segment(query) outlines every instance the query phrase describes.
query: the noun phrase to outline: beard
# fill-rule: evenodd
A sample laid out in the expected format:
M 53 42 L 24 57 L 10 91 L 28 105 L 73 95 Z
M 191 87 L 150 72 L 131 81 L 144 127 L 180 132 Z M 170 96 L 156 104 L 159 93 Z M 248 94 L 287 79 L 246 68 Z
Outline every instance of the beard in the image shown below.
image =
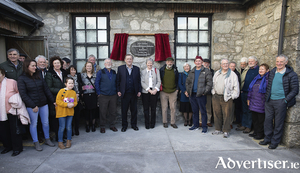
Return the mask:
M 168 68 L 172 68 L 173 65 L 167 65 Z
M 110 66 L 106 66 L 107 69 L 110 69 L 112 67 Z

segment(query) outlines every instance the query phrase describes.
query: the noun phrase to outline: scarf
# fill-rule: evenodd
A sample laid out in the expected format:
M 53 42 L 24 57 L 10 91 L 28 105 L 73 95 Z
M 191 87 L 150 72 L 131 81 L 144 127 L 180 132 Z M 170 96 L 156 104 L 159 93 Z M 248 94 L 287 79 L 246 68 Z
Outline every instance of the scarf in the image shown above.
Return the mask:
M 225 79 L 229 77 L 231 73 L 231 69 L 229 68 L 228 67 L 228 71 L 227 71 Z M 222 74 L 222 67 L 219 71 L 220 74 Z
M 266 93 L 267 82 L 266 81 L 266 76 L 270 73 L 268 72 L 262 76 L 259 74 L 253 79 L 249 86 L 248 91 L 251 91 L 253 87 L 256 82 L 256 81 L 261 79 L 261 82 L 259 88 L 259 93 Z
M 5 104 L 7 103 L 5 103 L 6 89 L 6 76 L 1 83 L 0 99 L 0 121 L 5 121 L 7 120 L 7 116 Z
M 183 72 L 187 77 L 189 73 L 185 71 Z

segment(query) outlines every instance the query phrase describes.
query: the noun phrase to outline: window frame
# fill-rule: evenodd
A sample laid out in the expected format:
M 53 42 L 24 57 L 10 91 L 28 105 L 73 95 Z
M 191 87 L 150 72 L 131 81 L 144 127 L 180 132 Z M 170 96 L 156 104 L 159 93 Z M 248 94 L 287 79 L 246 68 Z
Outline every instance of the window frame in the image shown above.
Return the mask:
M 174 21 L 174 34 L 175 40 L 174 45 L 174 49 L 175 65 L 178 59 L 179 61 L 185 60 L 185 62 L 188 62 L 188 60 L 194 60 L 192 59 L 188 59 L 188 47 L 191 46 L 197 46 L 197 54 L 198 56 L 200 46 L 208 46 L 209 50 L 208 55 L 208 59 L 212 60 L 211 59 L 212 32 L 212 14 L 176 14 L 175 12 Z M 198 29 L 188 29 L 188 18 L 191 17 L 197 17 L 199 22 L 199 18 L 203 17 L 207 17 L 208 19 L 208 29 L 206 30 L 200 29 L 200 24 L 198 21 Z M 188 31 L 198 31 L 198 39 L 197 43 L 188 43 Z M 208 31 L 208 43 L 199 43 L 199 39 L 200 35 L 199 36 L 199 31 Z M 185 46 L 186 48 L 186 58 L 178 58 L 177 55 L 177 46 Z M 185 29 L 178 29 L 178 17 L 185 17 L 187 18 L 186 22 L 187 28 Z M 178 31 L 187 31 L 186 38 L 186 43 L 179 43 L 178 40 Z
M 78 69 L 77 64 L 78 61 L 83 61 L 83 60 L 87 61 L 89 55 L 88 54 L 88 50 L 87 52 L 88 47 L 97 47 L 97 55 L 95 55 L 97 65 L 99 65 L 101 61 L 104 61 L 105 59 L 110 57 L 110 20 L 109 13 L 99 13 L 95 14 L 73 14 L 72 17 L 72 39 L 73 59 L 73 64 L 76 65 L 78 72 L 81 72 L 81 69 Z M 86 17 L 96 17 L 96 29 L 87 29 L 86 26 L 87 22 L 86 21 Z M 85 48 L 85 59 L 80 58 L 76 58 L 76 46 L 84 46 Z M 96 32 L 96 42 L 92 43 L 87 42 L 87 31 L 89 31 L 90 30 L 95 30 Z M 76 17 L 85 17 L 85 29 L 76 29 Z M 79 43 L 76 42 L 76 31 L 79 31 L 85 31 L 85 42 Z M 107 41 L 105 42 L 98 42 L 98 31 L 102 31 L 100 30 L 106 30 L 107 32 Z M 99 58 L 99 46 L 108 46 L 108 50 L 107 51 L 108 57 L 104 58 Z M 98 22 L 97 18 L 99 17 L 106 17 L 106 29 L 98 29 Z

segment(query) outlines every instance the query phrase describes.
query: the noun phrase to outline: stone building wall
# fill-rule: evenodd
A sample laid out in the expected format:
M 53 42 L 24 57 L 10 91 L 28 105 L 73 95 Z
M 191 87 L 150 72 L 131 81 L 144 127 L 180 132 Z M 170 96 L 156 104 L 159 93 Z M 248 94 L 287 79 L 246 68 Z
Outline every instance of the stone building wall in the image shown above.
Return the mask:
M 288 0 L 287 3 L 288 8 L 287 9 L 285 24 L 284 41 L 283 53 L 289 57 L 289 61 L 288 65 L 292 66 L 294 70 L 298 75 L 298 80 L 300 73 L 300 41 L 300 4 L 298 0 Z M 296 98 L 297 104 L 288 110 L 287 117 L 285 120 L 285 129 L 283 139 L 283 143 L 288 147 L 300 147 L 300 113 L 299 115 L 300 109 L 300 95 L 298 94 Z
M 246 14 L 245 10 L 239 9 L 240 10 L 234 9 L 227 9 L 222 12 L 213 14 L 212 37 L 212 68 L 216 70 L 220 68 L 220 59 L 226 58 L 232 61 L 238 62 L 242 58 L 244 41 L 244 22 Z
M 259 59 L 259 64 L 265 63 L 270 64 L 271 68 L 275 66 L 275 57 L 277 56 L 278 48 L 278 42 L 280 26 L 281 10 L 282 4 L 282 0 L 265 0 L 251 6 L 247 8 L 246 12 L 245 23 L 243 52 L 243 56 L 248 57 L 254 55 Z

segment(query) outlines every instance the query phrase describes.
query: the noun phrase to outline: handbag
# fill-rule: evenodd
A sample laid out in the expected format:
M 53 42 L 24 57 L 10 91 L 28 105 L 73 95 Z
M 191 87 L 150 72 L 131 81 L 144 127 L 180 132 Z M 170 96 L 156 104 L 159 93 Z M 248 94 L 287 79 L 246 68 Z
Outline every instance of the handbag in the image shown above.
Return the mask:
M 87 78 L 94 88 L 95 92 L 96 90 L 96 89 L 95 85 L 94 85 L 89 77 L 87 77 Z M 97 107 L 100 107 L 99 100 L 97 98 Z
M 21 122 L 19 118 L 19 116 L 17 116 L 17 111 L 17 108 L 16 110 L 16 114 L 17 118 L 16 119 L 15 126 L 16 124 L 16 134 L 18 135 L 25 134 L 26 133 L 26 129 L 25 128 Z

